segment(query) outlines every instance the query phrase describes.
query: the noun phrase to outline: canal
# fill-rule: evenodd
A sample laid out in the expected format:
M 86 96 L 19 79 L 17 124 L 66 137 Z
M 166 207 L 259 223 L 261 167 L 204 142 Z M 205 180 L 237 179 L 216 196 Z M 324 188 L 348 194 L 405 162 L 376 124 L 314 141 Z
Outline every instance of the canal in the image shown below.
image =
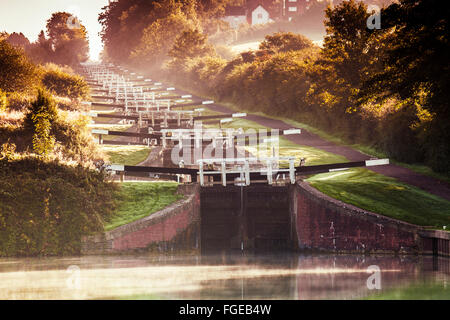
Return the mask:
M 94 256 L 51 258 L 19 258 L 0 259 L 0 299 L 300 299 L 358 299 L 373 298 L 450 299 L 450 259 L 427 256 L 416 256 L 313 255 L 288 253 L 276 255 L 242 255 L 238 254 L 216 255 L 184 255 Z

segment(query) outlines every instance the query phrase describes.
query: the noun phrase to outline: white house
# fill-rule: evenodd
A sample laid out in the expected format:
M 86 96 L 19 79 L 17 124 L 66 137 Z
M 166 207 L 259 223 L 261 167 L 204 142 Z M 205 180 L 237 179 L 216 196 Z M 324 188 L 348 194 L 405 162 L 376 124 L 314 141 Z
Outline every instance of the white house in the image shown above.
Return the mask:
M 225 15 L 226 16 L 221 19 L 229 23 L 230 27 L 234 29 L 238 29 L 241 24 L 246 24 L 247 22 L 246 9 L 242 7 L 232 6 L 228 7 L 226 7 L 225 11 Z
M 272 21 L 269 16 L 269 12 L 261 5 L 258 5 L 251 13 L 251 24 L 252 26 L 260 24 L 264 24 Z

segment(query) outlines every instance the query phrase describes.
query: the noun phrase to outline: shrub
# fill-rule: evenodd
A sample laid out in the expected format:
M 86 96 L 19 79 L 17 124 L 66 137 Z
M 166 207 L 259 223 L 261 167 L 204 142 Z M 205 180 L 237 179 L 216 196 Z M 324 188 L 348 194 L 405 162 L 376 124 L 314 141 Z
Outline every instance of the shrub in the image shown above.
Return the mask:
M 300 50 L 313 47 L 314 46 L 311 40 L 300 34 L 296 34 L 289 32 L 279 32 L 272 35 L 267 35 L 264 41 L 260 43 L 259 50 L 269 50 L 275 52 L 300 51 Z
M 8 103 L 7 97 L 5 92 L 3 92 L 0 88 L 0 111 L 6 111 Z
M 81 247 L 81 236 L 103 230 L 103 220 L 113 212 L 115 204 L 113 198 L 115 187 L 112 183 L 108 182 L 104 173 L 90 170 L 80 166 L 73 167 L 65 165 L 56 161 L 47 161 L 32 157 L 24 157 L 14 160 L 0 159 L 0 218 L 0 256 L 70 255 L 79 254 Z
M 23 92 L 32 89 L 36 83 L 37 75 L 35 67 L 27 58 L 22 49 L 16 48 L 12 46 L 6 41 L 0 41 L 0 89 L 6 92 L 18 91 Z
M 62 156 L 66 159 L 74 160 L 80 163 L 84 163 L 95 161 L 104 157 L 100 150 L 97 143 L 93 141 L 92 136 L 89 131 L 87 125 L 89 121 L 88 118 L 75 113 L 65 112 L 61 111 L 57 119 L 53 122 L 52 129 L 52 133 L 56 140 L 58 149 L 62 152 Z
M 52 98 L 48 93 L 41 89 L 39 89 L 37 98 L 31 105 L 25 121 L 26 127 L 32 128 L 33 135 L 32 142 L 34 151 L 39 155 L 47 155 L 53 149 L 55 141 L 53 136 L 51 134 L 52 122 L 57 118 L 57 110 L 54 102 Z
M 72 73 L 71 69 L 67 68 L 62 68 L 57 66 L 53 64 L 47 64 L 42 71 L 42 85 L 51 92 L 56 95 L 73 99 L 87 99 L 89 95 L 89 87 L 83 77 Z

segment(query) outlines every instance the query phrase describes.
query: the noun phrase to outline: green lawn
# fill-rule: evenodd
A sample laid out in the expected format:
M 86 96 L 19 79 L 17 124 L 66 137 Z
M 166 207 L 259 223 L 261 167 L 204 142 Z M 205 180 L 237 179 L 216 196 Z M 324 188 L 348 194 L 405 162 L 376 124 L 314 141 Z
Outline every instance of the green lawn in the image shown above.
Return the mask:
M 128 182 L 120 184 L 120 190 L 116 193 L 116 198 L 118 202 L 118 207 L 115 213 L 105 224 L 105 230 L 109 231 L 117 227 L 137 220 L 163 209 L 164 208 L 183 197 L 182 195 L 176 194 L 177 187 L 177 183 L 171 182 Z
M 147 159 L 152 149 L 146 146 L 134 145 L 101 145 L 102 150 L 107 154 L 110 163 L 115 164 L 132 165 L 136 165 L 142 162 Z
M 366 297 L 366 300 L 450 300 L 450 286 L 446 284 L 442 281 L 443 282 L 421 283 L 417 283 L 401 288 L 391 289 L 375 294 Z
M 315 175 L 306 180 L 315 188 L 324 193 L 334 198 L 361 208 L 381 214 L 390 217 L 415 224 L 425 226 L 431 226 L 442 229 L 442 226 L 450 226 L 450 202 L 442 198 L 435 196 L 410 185 L 400 182 L 395 179 L 361 168 L 357 168 L 349 170 Z

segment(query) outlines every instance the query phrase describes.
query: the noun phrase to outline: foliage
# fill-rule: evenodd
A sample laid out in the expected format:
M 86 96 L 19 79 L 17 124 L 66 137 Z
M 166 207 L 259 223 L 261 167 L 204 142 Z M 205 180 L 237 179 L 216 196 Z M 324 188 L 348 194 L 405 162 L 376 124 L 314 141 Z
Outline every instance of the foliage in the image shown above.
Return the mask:
M 81 166 L 71 167 L 55 161 L 47 161 L 32 157 L 23 157 L 14 160 L 0 159 L 0 226 L 0 256 L 74 255 L 80 253 L 81 243 L 81 236 L 103 230 L 103 220 L 111 214 L 114 209 L 113 193 L 116 187 L 106 181 L 104 173 L 90 170 Z
M 36 41 L 27 46 L 26 50 L 27 54 L 33 62 L 37 63 L 42 64 L 52 61 L 53 52 L 50 40 L 46 38 L 45 34 L 43 30 L 41 30 Z
M 32 128 L 33 135 L 32 142 L 34 151 L 39 155 L 45 156 L 49 154 L 53 149 L 55 142 L 54 136 L 51 134 L 52 124 L 57 116 L 57 111 L 55 103 L 51 96 L 43 90 L 39 88 L 36 100 L 32 103 L 26 118 L 26 122 L 27 126 Z
M 43 67 L 42 74 L 42 83 L 44 87 L 54 94 L 59 96 L 66 97 L 73 99 L 87 99 L 89 96 L 89 87 L 83 77 L 75 74 L 71 71 L 67 71 L 53 64 L 47 64 Z
M 449 171 L 450 163 L 450 108 L 448 94 L 450 68 L 447 60 L 450 53 L 449 39 L 450 29 L 448 18 L 450 10 L 447 6 L 442 6 L 442 2 L 437 0 L 400 0 L 399 3 L 395 3 L 382 10 L 383 31 L 386 35 L 386 52 L 381 58 L 383 68 L 374 73 L 364 84 L 361 96 L 363 101 L 376 99 L 382 101 L 394 97 L 404 100 L 408 99 L 417 101 L 423 109 L 434 115 L 427 134 L 423 134 L 419 142 L 427 148 L 425 161 L 431 165 L 436 170 L 441 172 Z
M 144 65 L 156 67 L 159 67 L 168 56 L 169 51 L 172 47 L 178 35 L 184 31 L 195 27 L 194 23 L 188 19 L 188 17 L 179 10 L 177 13 L 174 13 L 164 18 L 154 21 L 151 25 L 144 29 L 141 43 L 137 47 L 131 54 L 130 58 L 134 63 L 136 65 Z
M 183 31 L 196 30 L 213 33 L 222 28 L 227 28 L 225 22 L 219 19 L 225 12 L 225 7 L 230 4 L 241 4 L 242 0 L 158 0 L 154 1 L 138 0 L 119 0 L 110 3 L 103 8 L 103 12 L 99 16 L 99 21 L 102 26 L 101 36 L 105 47 L 105 55 L 111 62 L 130 63 L 136 67 L 146 66 L 157 70 L 168 56 L 168 52 L 172 47 L 176 39 Z
M 105 47 L 106 55 L 113 61 L 119 61 L 122 63 L 128 60 L 133 52 L 134 63 L 139 62 L 139 59 L 145 59 L 145 63 L 152 65 L 152 58 L 158 58 L 158 62 L 161 62 L 175 39 L 182 31 L 188 27 L 196 27 L 195 23 L 189 23 L 196 19 L 196 14 L 193 1 L 160 0 L 156 1 L 134 0 L 120 0 L 111 3 L 102 9 L 104 10 L 99 16 L 99 21 L 103 28 L 101 34 Z
M 13 47 L 6 41 L 0 41 L 0 89 L 6 92 L 20 91 L 21 92 L 28 90 L 33 87 L 36 80 L 36 74 L 34 65 L 27 58 L 22 49 Z
M 277 52 L 298 51 L 304 49 L 313 47 L 312 41 L 300 34 L 295 34 L 291 32 L 279 32 L 272 35 L 266 36 L 264 41 L 260 43 L 259 50 L 268 50 L 272 52 Z
M 55 138 L 57 145 L 57 149 L 61 154 L 60 158 L 75 161 L 82 164 L 88 164 L 102 159 L 103 155 L 97 144 L 93 140 L 88 126 L 89 118 L 75 113 L 60 111 L 58 116 L 52 124 L 52 134 Z
M 0 160 L 9 160 L 13 159 L 15 155 L 16 147 L 14 143 L 10 143 L 8 141 L 7 143 L 3 143 L 0 147 Z
M 23 33 L 19 33 L 13 32 L 14 33 L 10 34 L 6 40 L 7 41 L 13 46 L 18 47 L 20 47 L 24 49 L 30 44 L 30 41 L 25 37 Z
M 215 53 L 211 46 L 207 44 L 207 37 L 196 29 L 192 30 L 183 31 L 176 39 L 172 47 L 169 51 L 169 55 L 173 58 L 182 60 L 188 58 L 193 58 L 199 56 L 211 55 Z
M 49 44 L 52 50 L 51 55 L 51 59 L 55 62 L 62 65 L 69 65 L 76 66 L 81 62 L 85 62 L 88 58 L 89 47 L 86 28 L 74 17 L 70 13 L 64 12 L 58 12 L 53 14 L 47 22 L 47 31 Z
M 8 100 L 5 92 L 3 92 L 0 88 L 0 111 L 5 111 L 8 105 Z

